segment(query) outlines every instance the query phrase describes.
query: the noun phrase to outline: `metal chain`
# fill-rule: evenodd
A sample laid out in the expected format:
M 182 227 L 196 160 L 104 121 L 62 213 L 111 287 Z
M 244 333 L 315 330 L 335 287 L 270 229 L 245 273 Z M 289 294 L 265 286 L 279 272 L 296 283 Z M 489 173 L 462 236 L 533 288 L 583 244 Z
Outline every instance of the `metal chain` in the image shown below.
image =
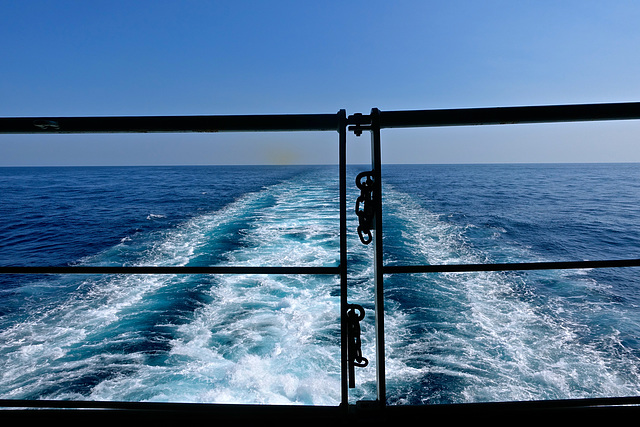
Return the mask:
M 366 367 L 368 364 L 368 359 L 362 356 L 360 332 L 361 331 L 359 322 L 365 317 L 365 311 L 362 306 L 355 304 L 349 304 L 346 314 L 347 320 L 348 350 L 349 374 L 349 388 L 355 388 L 355 367 Z
M 361 191 L 360 196 L 357 198 L 355 210 L 359 220 L 359 224 L 357 229 L 360 239 L 363 244 L 368 245 L 372 240 L 371 230 L 373 227 L 373 222 L 375 210 L 373 196 L 373 190 L 375 183 L 373 177 L 373 171 L 366 171 L 358 174 L 356 178 L 356 185 Z

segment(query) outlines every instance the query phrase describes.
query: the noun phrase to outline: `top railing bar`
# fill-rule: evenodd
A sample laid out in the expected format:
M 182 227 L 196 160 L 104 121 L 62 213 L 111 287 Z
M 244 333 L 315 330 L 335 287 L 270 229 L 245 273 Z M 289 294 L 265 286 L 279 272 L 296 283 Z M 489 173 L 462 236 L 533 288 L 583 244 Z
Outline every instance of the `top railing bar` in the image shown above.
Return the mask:
M 611 103 L 539 106 L 499 107 L 451 109 L 397 111 L 380 111 L 380 128 L 434 127 L 453 126 L 487 125 L 537 123 L 624 120 L 640 119 L 640 102 L 632 103 Z
M 0 118 L 0 134 L 60 134 L 83 133 L 174 133 L 243 132 L 294 131 L 338 131 L 340 121 L 339 114 L 288 114 L 284 115 L 219 115 L 177 116 L 127 116 L 83 117 L 30 117 Z
M 341 113 L 333 114 L 231 115 L 157 116 L 53 117 L 8 117 L 0 118 L 0 134 L 59 134 L 82 133 L 160 133 L 219 132 L 324 131 L 339 130 Z M 640 119 L 640 103 L 606 103 L 593 104 L 449 109 L 429 110 L 380 111 L 380 128 L 390 128 L 484 125 L 528 123 L 541 123 Z M 355 124 L 357 128 L 362 125 L 366 126 L 371 116 L 356 114 L 349 117 L 349 124 Z

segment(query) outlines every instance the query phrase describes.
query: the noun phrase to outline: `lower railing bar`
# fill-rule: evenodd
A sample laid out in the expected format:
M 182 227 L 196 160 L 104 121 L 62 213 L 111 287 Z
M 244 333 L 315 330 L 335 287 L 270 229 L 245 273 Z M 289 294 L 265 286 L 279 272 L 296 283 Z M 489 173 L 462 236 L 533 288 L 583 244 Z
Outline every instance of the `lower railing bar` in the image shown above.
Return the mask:
M 0 267 L 0 274 L 169 274 L 173 275 L 182 274 L 317 274 L 315 275 L 324 274 L 335 275 L 340 274 L 340 267 L 284 267 L 276 266 L 272 267 L 246 266 L 205 266 L 201 267 L 179 266 L 134 266 L 124 267 L 113 266 L 109 267 L 93 266 L 72 266 L 50 267 L 10 267 Z
M 229 406 L 240 409 L 270 408 L 278 408 L 280 405 L 240 404 L 192 403 L 164 402 L 147 402 L 90 400 L 54 400 L 0 399 L 0 408 L 31 409 L 107 409 L 160 411 L 167 410 L 178 410 L 187 412 L 206 411 L 214 411 L 218 408 Z M 640 396 L 615 396 L 610 397 L 517 401 L 507 401 L 443 404 L 403 405 L 391 405 L 387 407 L 396 409 L 396 413 L 414 409 L 434 410 L 448 408 L 461 410 L 479 408 L 513 409 L 516 405 L 524 409 L 581 408 L 612 407 L 617 406 L 640 405 Z M 323 406 L 286 405 L 287 410 L 294 407 L 310 410 Z M 324 408 L 332 408 L 332 406 L 324 406 Z
M 384 274 L 409 273 L 431 273 L 454 272 L 493 271 L 545 270 L 560 269 L 578 269 L 601 268 L 630 267 L 640 267 L 640 259 L 625 259 L 623 260 L 574 261 L 562 262 L 542 262 L 520 263 L 469 264 L 435 265 L 418 265 L 384 266 L 383 268 Z
M 395 111 L 380 111 L 380 128 L 430 127 L 478 125 L 492 125 L 526 123 L 543 123 L 640 119 L 640 103 L 611 103 L 567 105 L 537 106 L 502 107 L 450 109 Z
M 0 399 L 0 412 L 7 426 L 14 420 L 20 422 L 36 418 L 46 422 L 60 417 L 60 421 L 71 421 L 71 425 L 82 425 L 78 421 L 92 423 L 103 418 L 112 422 L 117 415 L 116 420 L 131 424 L 146 423 L 152 425 L 159 421 L 163 424 L 186 423 L 197 421 L 209 422 L 214 419 L 217 425 L 243 425 L 243 421 L 253 424 L 267 420 L 280 421 L 293 419 L 304 422 L 323 420 L 325 424 L 335 420 L 340 421 L 344 417 L 337 406 L 302 405 L 276 405 L 228 403 L 162 402 L 63 400 L 18 400 Z

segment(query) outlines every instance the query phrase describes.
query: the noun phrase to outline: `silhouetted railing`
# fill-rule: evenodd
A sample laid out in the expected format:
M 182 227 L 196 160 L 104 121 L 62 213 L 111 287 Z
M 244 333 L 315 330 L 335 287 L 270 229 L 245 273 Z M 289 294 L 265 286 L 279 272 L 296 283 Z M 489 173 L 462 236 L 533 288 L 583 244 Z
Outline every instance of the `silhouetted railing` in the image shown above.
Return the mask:
M 569 122 L 640 119 L 640 103 L 616 103 L 612 104 L 594 104 L 399 111 L 383 111 L 372 109 L 370 115 L 354 114 L 347 117 L 345 109 L 334 114 L 258 115 L 172 116 L 78 117 L 30 117 L 0 118 L 0 134 L 139 133 L 177 133 L 303 131 L 337 131 L 339 135 L 340 225 L 340 264 L 336 267 L 311 267 L 307 266 L 279 267 L 212 266 L 190 267 L 141 266 L 137 267 L 47 266 L 0 266 L 0 274 L 332 274 L 340 276 L 341 290 L 341 342 L 342 406 L 348 407 L 348 339 L 345 315 L 349 306 L 347 302 L 347 232 L 346 228 L 348 205 L 346 198 L 346 138 L 348 129 L 358 136 L 364 131 L 370 131 L 372 139 L 372 177 L 378 183 L 373 194 L 374 200 L 381 200 L 380 151 L 380 129 L 398 128 Z M 384 266 L 382 255 L 382 204 L 377 202 L 373 224 L 374 264 L 375 269 L 377 366 L 378 398 L 376 408 L 385 407 L 383 274 L 526 270 L 640 267 L 640 259 L 602 260 L 558 262 L 447 265 L 404 265 Z M 640 404 L 640 398 L 628 397 L 607 399 L 606 406 Z M 29 406 L 28 402 L 3 401 L 0 406 Z M 34 403 L 32 407 L 48 407 L 44 402 Z M 584 406 L 565 402 L 561 407 Z M 584 405 L 602 405 L 601 401 Z M 65 405 L 48 405 L 54 407 L 65 407 Z M 88 407 L 78 404 L 70 407 Z

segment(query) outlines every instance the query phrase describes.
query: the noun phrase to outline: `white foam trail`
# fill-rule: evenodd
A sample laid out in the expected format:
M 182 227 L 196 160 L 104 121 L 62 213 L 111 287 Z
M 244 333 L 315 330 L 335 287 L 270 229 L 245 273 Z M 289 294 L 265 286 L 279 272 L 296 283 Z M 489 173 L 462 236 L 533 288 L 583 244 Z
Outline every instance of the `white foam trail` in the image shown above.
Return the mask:
M 155 325 L 170 328 L 175 335 L 161 364 L 152 363 L 145 354 L 135 353 L 112 358 L 100 348 L 90 358 L 78 359 L 78 350 L 91 354 L 91 345 L 105 346 L 105 340 L 136 340 L 140 337 L 112 334 L 140 310 L 151 310 L 150 302 L 161 289 L 173 286 L 188 286 L 187 277 L 136 276 L 93 278 L 87 280 L 88 291 L 1 334 L 8 344 L 3 350 L 8 359 L 0 385 L 5 396 L 18 397 L 44 390 L 57 382 L 74 381 L 93 375 L 95 368 L 123 372 L 117 375 L 106 375 L 89 386 L 82 396 L 51 392 L 47 398 L 82 398 L 108 400 L 315 404 L 336 404 L 340 402 L 339 281 L 336 276 L 306 276 L 222 275 L 207 278 L 209 301 L 194 312 L 190 320 L 180 325 Z M 338 260 L 338 218 L 336 194 L 327 191 L 328 183 L 316 179 L 312 181 L 283 183 L 243 197 L 219 212 L 196 218 L 170 231 L 158 232 L 148 240 L 131 239 L 85 262 L 93 264 L 109 264 L 114 256 L 142 250 L 143 256 L 136 258 L 136 265 L 185 265 L 206 253 L 212 241 L 230 224 L 247 223 L 240 231 L 242 244 L 227 253 L 227 262 L 234 265 L 336 265 Z M 139 242 L 153 242 L 150 246 Z
M 440 319 L 441 324 L 423 325 L 425 332 L 419 336 L 408 336 L 405 330 L 408 320 L 399 318 L 397 322 L 390 321 L 386 336 L 402 336 L 407 339 L 390 345 L 389 354 L 391 364 L 402 379 L 400 383 L 412 380 L 416 383 L 432 374 L 442 373 L 465 384 L 459 401 L 527 400 L 535 399 L 630 395 L 640 393 L 640 377 L 635 367 L 619 374 L 610 364 L 611 355 L 603 353 L 592 344 L 582 342 L 576 331 L 584 326 L 572 323 L 561 311 L 545 303 L 541 305 L 533 300 L 536 296 L 531 283 L 502 273 L 481 272 L 458 274 L 422 275 L 411 275 L 412 288 L 423 286 L 438 306 L 426 307 L 429 318 Z M 407 195 L 395 191 L 389 185 L 386 189 L 389 214 L 403 224 L 408 246 L 416 257 L 414 262 L 432 264 L 475 263 L 483 261 L 487 256 L 465 242 L 464 230 L 454 224 L 443 221 L 440 216 L 426 211 Z M 638 367 L 637 357 L 626 360 Z
M 106 333 L 104 340 L 119 339 L 109 335 L 109 328 L 140 309 L 148 296 L 162 288 L 184 281 L 184 277 L 149 275 L 145 276 L 115 276 L 85 277 L 78 287 L 78 292 L 72 292 L 65 301 L 53 301 L 50 305 L 40 306 L 21 323 L 15 324 L 0 331 L 1 352 L 0 367 L 0 395 L 9 398 L 18 398 L 31 395 L 65 381 L 71 381 L 78 373 L 76 355 L 84 348 L 89 337 L 99 337 Z M 131 263 L 137 265 L 186 265 L 206 242 L 206 237 L 244 213 L 245 206 L 260 196 L 255 193 L 250 193 L 217 212 L 195 218 L 171 231 L 156 234 L 152 246 L 137 247 L 142 255 Z M 83 260 L 87 265 L 110 265 L 113 254 L 126 250 L 130 242 L 126 241 L 103 253 Z M 138 364 L 140 357 L 134 354 L 121 356 L 122 363 Z M 49 281 L 41 284 L 35 283 L 31 287 L 51 286 Z M 62 398 L 54 393 L 50 398 Z
M 187 278 L 160 276 L 115 276 L 87 279 L 73 296 L 56 307 L 43 307 L 22 323 L 1 331 L 0 394 L 6 398 L 17 398 L 43 391 L 60 382 L 75 381 L 95 374 L 98 366 L 121 374 L 100 378 L 81 395 L 50 392 L 48 398 L 85 398 L 108 400 L 310 404 L 336 404 L 340 402 L 338 277 L 328 276 L 303 276 L 227 275 L 201 279 L 210 287 L 207 301 L 182 325 L 163 325 L 175 332 L 166 357 L 156 364 L 140 353 L 116 354 L 100 351 L 107 341 L 128 343 L 140 338 L 128 332 L 112 332 L 138 312 L 147 309 L 155 293 L 165 289 L 168 296 L 172 286 L 191 286 Z M 620 375 L 607 355 L 593 345 L 581 345 L 579 333 L 581 325 L 561 314 L 567 305 L 549 299 L 552 308 L 540 306 L 530 283 L 501 273 L 439 274 L 436 281 L 424 275 L 412 275 L 410 284 L 402 284 L 393 276 L 387 279 L 391 292 L 396 285 L 439 302 L 417 313 L 406 311 L 392 299 L 388 301 L 386 314 L 387 373 L 391 392 L 416 385 L 410 392 L 420 396 L 419 381 L 439 373 L 464 385 L 454 400 L 471 401 L 591 396 L 595 388 L 602 395 L 638 394 L 640 381 L 633 356 L 622 353 L 620 365 L 628 362 L 628 375 Z M 233 265 L 338 265 L 338 202 L 326 181 L 315 179 L 306 181 L 289 181 L 247 195 L 218 212 L 197 217 L 176 228 L 159 232 L 147 239 L 126 239 L 114 248 L 84 262 L 107 265 L 121 253 L 135 265 L 186 265 L 207 253 L 212 242 L 231 224 L 243 223 L 239 244 L 226 254 L 226 262 Z M 488 256 L 466 242 L 466 230 L 420 207 L 408 195 L 384 187 L 389 219 L 403 223 L 405 246 L 422 263 L 484 262 Z M 359 244 L 355 232 L 355 217 L 349 216 L 350 300 L 365 305 L 368 311 L 363 326 L 363 354 L 371 359 L 370 367 L 356 370 L 358 388 L 351 392 L 354 399 L 369 399 L 375 395 L 375 368 L 373 332 L 371 248 Z M 614 332 L 609 336 L 611 349 L 623 348 Z M 401 403 L 408 397 L 399 391 L 392 398 Z M 424 401 L 434 400 L 434 396 L 421 396 Z M 101 348 L 92 354 L 92 345 Z
M 336 277 L 302 276 L 229 275 L 217 277 L 210 293 L 211 302 L 198 311 L 193 321 L 181 326 L 178 331 L 179 337 L 172 344 L 171 356 L 180 360 L 181 375 L 191 377 L 183 386 L 184 397 L 196 401 L 241 403 L 298 404 L 335 404 L 340 401 L 339 344 L 339 299 L 336 292 L 339 282 Z M 338 214 L 317 209 L 319 205 L 331 206 L 335 197 L 322 188 L 326 183 L 284 184 L 266 189 L 264 196 L 273 198 L 273 204 L 251 212 L 253 219 L 243 234 L 243 246 L 227 254 L 230 263 L 234 265 L 335 265 L 337 261 Z
M 182 359 L 182 364 L 197 380 L 211 383 L 206 390 L 194 389 L 202 395 L 196 397 L 197 401 L 208 400 L 217 402 L 248 403 L 332 404 L 339 401 L 339 343 L 336 338 L 339 304 L 335 297 L 330 297 L 330 290 L 337 284 L 333 279 L 313 287 L 315 281 L 300 277 L 260 276 L 228 276 L 220 279 L 220 285 L 212 289 L 213 302 L 199 311 L 194 321 L 179 328 L 179 339 L 174 341 L 172 355 Z

